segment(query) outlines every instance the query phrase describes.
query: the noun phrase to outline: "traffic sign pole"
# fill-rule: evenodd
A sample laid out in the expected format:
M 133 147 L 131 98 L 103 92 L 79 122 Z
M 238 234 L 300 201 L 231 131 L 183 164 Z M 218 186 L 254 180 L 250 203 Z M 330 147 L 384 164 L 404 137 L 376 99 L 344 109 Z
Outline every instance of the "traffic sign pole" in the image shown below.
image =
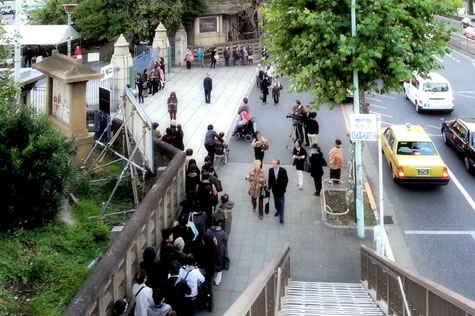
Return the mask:
M 384 212 L 383 205 L 384 207 L 383 198 L 383 186 L 382 163 L 382 141 L 381 136 L 382 138 L 381 131 L 381 115 L 378 115 L 378 157 L 379 179 L 379 203 L 380 211 L 379 209 L 380 222 L 380 226 L 381 250 L 380 254 L 384 256 L 385 251 L 384 222 Z

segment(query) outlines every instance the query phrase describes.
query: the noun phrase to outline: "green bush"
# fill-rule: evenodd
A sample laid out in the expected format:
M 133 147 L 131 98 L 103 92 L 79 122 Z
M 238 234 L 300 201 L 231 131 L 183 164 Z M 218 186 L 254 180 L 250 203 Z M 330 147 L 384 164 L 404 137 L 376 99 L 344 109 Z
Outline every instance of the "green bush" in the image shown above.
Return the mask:
M 47 118 L 36 116 L 32 108 L 23 106 L 15 110 L 0 108 L 0 180 L 0 192 L 5 192 L 0 211 L 0 230 L 5 230 L 22 227 L 27 228 L 35 227 L 52 220 L 56 214 L 66 194 L 66 189 L 74 173 L 73 161 L 74 153 L 72 142 L 57 130 Z

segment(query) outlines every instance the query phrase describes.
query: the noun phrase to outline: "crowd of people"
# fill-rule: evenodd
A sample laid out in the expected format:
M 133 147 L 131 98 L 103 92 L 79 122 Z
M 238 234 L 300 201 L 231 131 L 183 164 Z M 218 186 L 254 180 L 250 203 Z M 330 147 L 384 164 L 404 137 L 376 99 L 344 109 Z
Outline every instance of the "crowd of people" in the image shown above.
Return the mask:
M 150 94 L 154 95 L 165 87 L 166 80 L 165 69 L 165 60 L 161 57 L 159 63 L 158 61 L 152 62 L 148 69 L 144 69 L 143 73 L 137 73 L 136 75 L 135 82 L 137 98 L 139 103 L 143 103 L 145 98 Z

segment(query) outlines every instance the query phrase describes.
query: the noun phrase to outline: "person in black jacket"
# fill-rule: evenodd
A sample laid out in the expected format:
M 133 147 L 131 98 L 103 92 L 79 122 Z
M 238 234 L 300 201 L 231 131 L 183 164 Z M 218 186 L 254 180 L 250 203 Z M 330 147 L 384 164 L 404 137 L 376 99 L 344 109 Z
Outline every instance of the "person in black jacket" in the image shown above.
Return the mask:
M 174 250 L 173 241 L 174 235 L 172 229 L 168 228 L 162 229 L 162 239 L 160 247 L 160 253 L 157 272 L 156 270 L 158 280 L 156 282 L 161 283 L 167 279 L 168 273 L 168 267 L 174 256 Z
M 203 82 L 205 98 L 205 103 L 210 103 L 210 100 L 212 88 L 212 80 L 210 77 L 210 73 L 207 73 L 207 77 L 203 79 L 205 80 Z
M 135 83 L 138 93 L 138 99 L 139 103 L 144 103 L 143 89 L 144 81 L 141 74 L 137 72 L 136 76 Z
M 273 167 L 269 169 L 268 182 L 268 189 L 273 193 L 274 197 L 274 203 L 276 210 L 275 217 L 279 216 L 280 222 L 282 224 L 284 224 L 284 214 L 285 198 L 284 196 L 288 182 L 288 178 L 286 170 L 280 166 L 280 161 L 277 159 L 273 159 Z
M 269 91 L 268 86 L 270 85 L 269 78 L 267 75 L 264 75 L 264 77 L 261 83 L 260 84 L 262 100 L 262 104 L 266 104 L 267 102 L 267 96 L 269 93 Z
M 186 281 L 182 279 L 178 276 L 181 266 L 177 261 L 172 261 L 169 266 L 170 277 L 164 282 L 165 302 L 171 306 L 178 316 L 185 315 L 184 307 L 186 304 L 185 299 L 185 295 L 191 294 L 191 290 Z
M 158 288 L 160 284 L 159 285 L 160 280 L 159 269 L 160 268 L 156 259 L 156 251 L 151 247 L 149 247 L 144 250 L 143 255 L 143 260 L 140 264 L 140 269 L 145 270 L 147 276 L 146 285 L 151 288 L 154 289 Z
M 316 120 L 317 112 L 313 111 L 308 114 L 308 118 L 305 125 L 305 129 L 308 136 L 309 144 L 311 148 L 313 144 L 317 144 L 318 140 L 317 138 L 319 133 L 319 125 L 317 121 Z
M 184 133 L 183 133 L 181 124 L 178 124 L 176 127 L 175 134 L 174 132 L 173 146 L 183 151 L 184 149 L 184 142 L 183 144 Z
M 320 147 L 316 144 L 312 144 L 311 151 L 311 155 L 309 159 L 311 175 L 313 177 L 315 186 L 315 191 L 314 196 L 320 196 L 322 185 L 322 177 L 324 173 L 323 167 L 328 165 L 322 154 Z
M 303 176 L 305 169 L 305 163 L 307 158 L 307 154 L 306 150 L 302 147 L 302 140 L 298 138 L 295 142 L 295 146 L 293 150 L 293 164 L 296 168 L 297 169 L 298 181 L 298 187 L 301 191 L 303 188 Z

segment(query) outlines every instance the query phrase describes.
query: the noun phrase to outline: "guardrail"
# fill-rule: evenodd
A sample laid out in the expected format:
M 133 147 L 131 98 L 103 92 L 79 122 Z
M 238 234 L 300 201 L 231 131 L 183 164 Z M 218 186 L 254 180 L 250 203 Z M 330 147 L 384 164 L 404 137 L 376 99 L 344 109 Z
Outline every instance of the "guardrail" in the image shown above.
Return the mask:
M 154 139 L 155 149 L 173 157 L 169 163 L 166 169 L 145 197 L 140 205 L 119 234 L 109 247 L 88 278 L 69 305 L 63 315 L 72 316 L 97 316 L 112 315 L 114 301 L 127 297 L 130 301 L 134 275 L 138 270 L 144 248 L 157 247 L 161 240 L 161 230 L 171 224 L 174 219 L 179 208 L 179 203 L 184 195 L 184 166 L 185 156 L 183 152 L 164 142 Z
M 407 315 L 404 297 L 406 298 L 408 307 L 412 315 L 441 316 L 451 315 L 452 316 L 466 316 L 475 315 L 475 302 L 409 270 L 400 267 L 393 262 L 379 255 L 365 246 L 361 246 L 361 279 L 363 284 L 373 298 L 387 315 Z
M 250 316 L 277 316 L 282 309 L 282 305 L 281 298 L 285 296 L 285 290 L 289 283 L 290 277 L 290 244 L 286 243 L 281 253 L 271 262 L 267 266 L 254 280 L 246 289 L 226 312 L 223 316 L 239 316 L 243 315 Z
M 464 36 L 462 36 L 458 34 L 452 33 L 450 37 L 449 42 L 453 47 L 458 48 L 471 54 L 475 55 L 475 40 L 470 39 Z

